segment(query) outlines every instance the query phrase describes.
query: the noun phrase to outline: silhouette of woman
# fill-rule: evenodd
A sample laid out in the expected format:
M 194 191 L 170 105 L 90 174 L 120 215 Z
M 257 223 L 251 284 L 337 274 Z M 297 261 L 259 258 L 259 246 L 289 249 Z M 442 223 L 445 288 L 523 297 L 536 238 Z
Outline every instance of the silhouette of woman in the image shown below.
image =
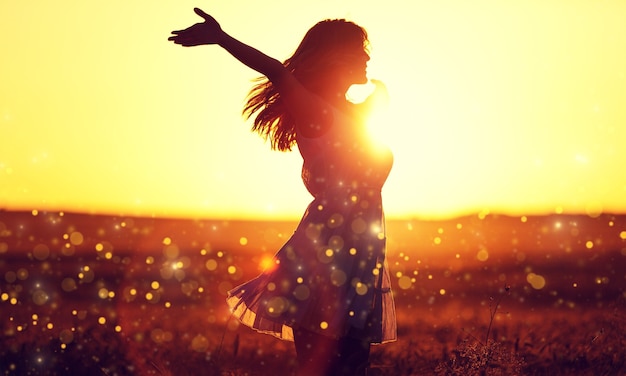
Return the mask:
M 342 19 L 320 21 L 308 31 L 293 55 L 282 63 L 235 39 L 224 31 L 213 17 L 196 8 L 195 12 L 205 20 L 186 29 L 172 32 L 170 40 L 183 46 L 217 44 L 244 64 L 264 75 L 250 92 L 244 111 L 248 117 L 255 115 L 253 130 L 270 140 L 273 149 L 285 151 L 297 146 L 303 158 L 302 180 L 313 197 L 293 235 L 275 255 L 273 265 L 254 279 L 230 291 L 227 302 L 236 318 L 251 328 L 287 340 L 294 340 L 300 375 L 365 375 L 368 364 L 370 345 L 394 341 L 396 337 L 395 309 L 390 288 L 390 279 L 385 257 L 385 238 L 381 191 L 392 165 L 392 154 L 386 147 L 379 146 L 366 135 L 364 122 L 376 96 L 387 94 L 383 84 L 377 81 L 374 93 L 361 104 L 350 103 L 345 96 L 350 85 L 367 83 L 366 64 L 369 59 L 366 30 L 353 23 Z

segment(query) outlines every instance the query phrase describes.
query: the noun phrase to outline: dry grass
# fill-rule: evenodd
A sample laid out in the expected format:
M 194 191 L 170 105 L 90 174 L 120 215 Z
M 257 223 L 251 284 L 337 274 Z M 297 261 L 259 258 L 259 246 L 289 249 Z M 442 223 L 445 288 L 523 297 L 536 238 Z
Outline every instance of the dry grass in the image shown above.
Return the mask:
M 5 221 L 0 236 L 0 334 L 0 375 L 288 375 L 295 373 L 295 354 L 292 344 L 256 333 L 230 319 L 224 300 L 227 289 L 257 274 L 261 256 L 268 250 L 242 251 L 236 236 L 234 248 L 210 246 L 193 238 L 175 249 L 163 242 L 164 237 L 135 220 L 134 243 L 121 233 L 117 239 L 108 233 L 106 244 L 94 224 L 93 236 L 83 229 L 84 244 L 65 252 L 62 235 L 81 227 L 73 223 L 57 230 L 42 227 L 22 236 Z M 409 259 L 396 250 L 389 259 L 392 271 L 415 278 L 406 289 L 394 286 L 398 316 L 399 342 L 373 347 L 369 375 L 626 375 L 626 320 L 624 251 L 602 252 L 552 253 L 549 258 L 528 252 L 523 262 L 517 255 L 491 257 L 488 262 L 461 262 L 465 259 L 444 254 L 434 258 Z M 549 283 L 542 289 L 532 289 L 526 280 L 529 270 L 544 275 Z M 50 252 L 45 257 L 32 251 L 39 244 L 47 244 Z M 141 252 L 134 247 L 124 249 L 119 244 L 140 244 Z M 206 225 L 192 236 L 206 235 Z M 93 250 L 96 243 L 104 244 L 104 251 Z M 502 288 L 505 279 L 510 285 L 510 292 Z M 105 252 L 112 243 L 111 256 Z M 68 288 L 68 278 L 76 283 Z M 180 231 L 189 231 L 186 223 Z

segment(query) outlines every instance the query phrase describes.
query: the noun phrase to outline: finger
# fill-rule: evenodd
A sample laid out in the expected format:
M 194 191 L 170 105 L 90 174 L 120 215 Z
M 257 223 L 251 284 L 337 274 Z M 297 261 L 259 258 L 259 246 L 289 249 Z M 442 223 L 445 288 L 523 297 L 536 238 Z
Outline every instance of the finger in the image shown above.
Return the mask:
M 174 34 L 179 34 L 187 31 L 193 27 L 194 25 L 193 25 L 189 27 L 184 29 L 179 30 L 175 30 L 170 33 Z M 198 24 L 194 24 L 196 25 Z
M 199 16 L 206 20 L 207 20 L 211 18 L 209 15 L 199 8 L 194 8 L 194 12 Z

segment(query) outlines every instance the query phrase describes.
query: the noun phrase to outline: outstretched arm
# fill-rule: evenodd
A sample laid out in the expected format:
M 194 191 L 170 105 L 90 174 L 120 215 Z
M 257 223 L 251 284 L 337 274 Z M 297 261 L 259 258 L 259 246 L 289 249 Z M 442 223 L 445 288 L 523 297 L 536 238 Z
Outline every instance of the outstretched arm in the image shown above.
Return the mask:
M 174 36 L 169 37 L 168 40 L 186 47 L 202 45 L 207 45 L 216 44 L 222 47 L 244 64 L 251 68 L 268 77 L 273 82 L 280 79 L 286 70 L 280 62 L 249 46 L 235 39 L 221 29 L 221 27 L 213 17 L 207 14 L 199 8 L 194 8 L 195 13 L 205 20 L 201 23 L 197 23 L 186 29 L 182 30 L 173 31 Z
M 324 111 L 328 105 L 315 95 L 304 88 L 294 76 L 285 68 L 281 62 L 234 38 L 222 30 L 218 22 L 211 16 L 196 7 L 194 12 L 205 20 L 201 23 L 197 23 L 186 29 L 172 32 L 173 36 L 167 39 L 186 47 L 192 46 L 216 44 L 220 46 L 245 65 L 266 76 L 278 89 L 287 106 L 289 112 L 295 119 L 297 126 L 302 134 L 308 137 L 314 137 L 324 132 L 333 120 L 329 111 Z

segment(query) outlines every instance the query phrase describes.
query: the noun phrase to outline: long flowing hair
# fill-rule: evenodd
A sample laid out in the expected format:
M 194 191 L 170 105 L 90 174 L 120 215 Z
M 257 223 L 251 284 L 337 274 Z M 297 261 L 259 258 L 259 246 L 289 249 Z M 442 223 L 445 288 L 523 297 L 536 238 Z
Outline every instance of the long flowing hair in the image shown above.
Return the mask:
M 293 55 L 285 60 L 283 64 L 305 88 L 316 94 L 321 93 L 325 82 L 322 78 L 335 66 L 343 53 L 358 44 L 365 50 L 368 46 L 368 39 L 366 30 L 352 22 L 344 19 L 327 19 L 316 24 L 307 32 Z M 290 116 L 277 88 L 265 77 L 259 77 L 249 94 L 242 113 L 248 119 L 256 113 L 251 130 L 256 132 L 266 139 L 269 139 L 273 150 L 290 151 L 296 142 L 296 128 L 294 119 Z

